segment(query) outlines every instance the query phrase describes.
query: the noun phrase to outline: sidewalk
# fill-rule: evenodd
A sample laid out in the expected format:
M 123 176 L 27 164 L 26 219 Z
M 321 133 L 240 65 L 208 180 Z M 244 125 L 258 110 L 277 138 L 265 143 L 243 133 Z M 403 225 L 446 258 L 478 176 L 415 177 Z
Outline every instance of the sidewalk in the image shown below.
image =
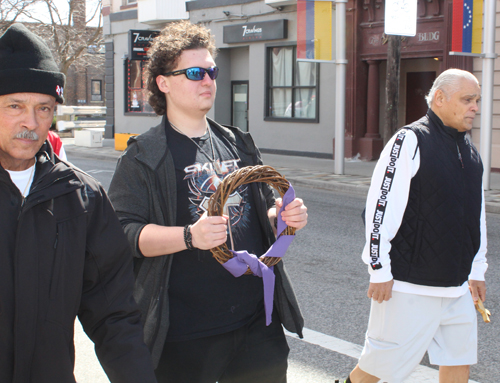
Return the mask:
M 272 166 L 294 185 L 301 185 L 358 195 L 365 197 L 369 188 L 371 175 L 375 166 L 375 161 L 345 160 L 344 175 L 334 175 L 334 160 L 304 157 L 279 155 L 263 153 L 263 160 L 265 164 Z M 94 148 L 75 146 L 73 138 L 62 138 L 68 157 L 74 156 L 102 160 L 117 160 L 122 152 L 114 150 L 114 139 L 105 139 L 102 147 Z M 490 213 L 500 213 L 500 173 L 491 173 L 490 180 L 491 190 L 485 191 L 486 211 Z

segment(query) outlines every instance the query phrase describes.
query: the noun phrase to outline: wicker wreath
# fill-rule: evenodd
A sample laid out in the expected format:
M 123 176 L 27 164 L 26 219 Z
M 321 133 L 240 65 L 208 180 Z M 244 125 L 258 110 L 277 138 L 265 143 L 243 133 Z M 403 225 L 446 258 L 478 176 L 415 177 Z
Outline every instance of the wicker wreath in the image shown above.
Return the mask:
M 241 185 L 257 182 L 264 182 L 271 186 L 283 197 L 289 187 L 289 182 L 278 172 L 270 166 L 256 165 L 258 166 L 249 166 L 241 168 L 233 172 L 225 178 L 223 180 L 209 200 L 207 212 L 209 216 L 222 216 L 225 204 L 230 195 Z M 210 249 L 215 259 L 222 265 L 233 258 L 233 254 L 230 252 L 226 243 L 220 246 Z M 276 265 L 282 259 L 279 257 L 261 257 L 260 261 L 267 265 L 268 267 Z M 296 229 L 292 227 L 287 226 L 282 234 L 285 235 L 294 235 Z M 253 273 L 249 268 L 245 274 L 249 275 Z

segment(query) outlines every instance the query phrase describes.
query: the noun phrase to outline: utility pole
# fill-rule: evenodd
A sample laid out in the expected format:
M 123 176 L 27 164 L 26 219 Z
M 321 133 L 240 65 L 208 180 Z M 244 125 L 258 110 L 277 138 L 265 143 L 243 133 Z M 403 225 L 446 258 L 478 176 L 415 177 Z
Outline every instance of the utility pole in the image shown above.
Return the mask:
M 484 38 L 483 47 L 484 51 L 482 78 L 482 97 L 481 112 L 480 145 L 480 152 L 482 159 L 484 168 L 483 179 L 483 187 L 485 191 L 490 189 L 492 131 L 493 119 L 493 95 L 494 73 L 495 60 L 498 56 L 495 52 L 496 7 L 496 1 L 486 1 L 484 11 Z
M 347 65 L 346 52 L 346 6 L 347 0 L 336 0 L 336 57 L 335 61 L 336 65 L 336 88 L 335 111 L 335 155 L 334 173 L 340 175 L 344 174 L 345 138 L 345 109 L 346 87 L 346 69 Z
M 398 128 L 399 89 L 400 79 L 401 46 L 402 36 L 397 35 L 388 35 L 387 69 L 386 74 L 386 122 L 383 135 L 384 145 L 388 142 Z

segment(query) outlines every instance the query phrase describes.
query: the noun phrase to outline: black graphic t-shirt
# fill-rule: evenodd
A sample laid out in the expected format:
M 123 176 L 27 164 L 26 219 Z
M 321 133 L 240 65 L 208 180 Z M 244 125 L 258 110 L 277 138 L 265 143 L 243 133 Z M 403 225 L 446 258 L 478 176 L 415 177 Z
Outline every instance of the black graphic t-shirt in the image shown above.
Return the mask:
M 174 255 L 169 287 L 170 309 L 170 325 L 166 340 L 173 341 L 189 340 L 231 331 L 244 325 L 262 304 L 263 297 L 262 279 L 249 274 L 236 278 L 225 269 L 215 260 L 210 251 L 197 250 L 185 250 Z M 177 192 L 177 227 L 195 223 L 207 209 L 208 200 L 215 191 L 223 178 L 242 166 L 235 148 L 222 135 L 217 129 L 211 129 L 212 141 L 208 132 L 203 137 L 193 138 L 200 148 L 187 137 L 167 125 L 167 141 L 173 157 L 176 170 Z M 262 231 L 255 207 L 250 185 L 243 185 L 228 198 L 224 213 L 230 217 L 231 227 L 235 250 L 246 250 L 260 257 L 265 251 L 262 238 Z M 228 233 L 228 247 L 231 247 Z

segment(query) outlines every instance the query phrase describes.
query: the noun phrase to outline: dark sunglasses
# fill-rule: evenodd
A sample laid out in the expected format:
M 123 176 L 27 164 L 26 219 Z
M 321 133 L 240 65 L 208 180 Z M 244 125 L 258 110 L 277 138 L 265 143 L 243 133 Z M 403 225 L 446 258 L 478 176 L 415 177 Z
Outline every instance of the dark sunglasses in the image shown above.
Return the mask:
M 213 81 L 218 77 L 219 67 L 214 66 L 209 68 L 193 67 L 181 70 L 174 71 L 163 74 L 166 76 L 171 76 L 169 75 L 175 76 L 183 74 L 190 80 L 196 81 L 200 81 L 204 78 L 206 73 Z

